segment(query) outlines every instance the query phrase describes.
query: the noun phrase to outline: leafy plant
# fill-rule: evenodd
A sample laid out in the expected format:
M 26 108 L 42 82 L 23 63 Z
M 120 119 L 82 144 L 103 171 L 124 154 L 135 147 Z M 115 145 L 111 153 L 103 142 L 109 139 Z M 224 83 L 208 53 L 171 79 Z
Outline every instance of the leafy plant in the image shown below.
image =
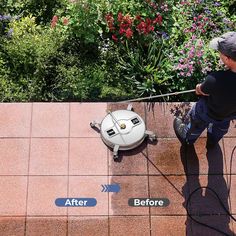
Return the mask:
M 163 84 L 164 85 L 168 81 L 169 77 L 163 77 L 163 70 L 162 66 L 164 65 L 165 60 L 163 50 L 163 44 L 160 44 L 160 42 L 155 41 L 149 44 L 148 48 L 144 48 L 140 46 L 138 49 L 131 50 L 126 42 L 125 52 L 124 57 L 121 57 L 119 62 L 121 67 L 124 71 L 125 76 L 128 80 L 132 80 L 137 87 L 138 92 L 140 96 L 145 94 L 147 95 L 151 95 L 157 92 Z

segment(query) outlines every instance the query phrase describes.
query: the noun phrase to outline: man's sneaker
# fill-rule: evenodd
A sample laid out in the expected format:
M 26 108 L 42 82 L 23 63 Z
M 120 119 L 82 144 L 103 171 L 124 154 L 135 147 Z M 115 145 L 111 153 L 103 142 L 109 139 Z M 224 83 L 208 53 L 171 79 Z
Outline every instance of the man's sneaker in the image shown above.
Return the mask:
M 182 144 L 187 144 L 186 137 L 188 129 L 187 125 L 183 123 L 181 119 L 176 117 L 174 120 L 173 125 L 175 133 L 177 137 Z

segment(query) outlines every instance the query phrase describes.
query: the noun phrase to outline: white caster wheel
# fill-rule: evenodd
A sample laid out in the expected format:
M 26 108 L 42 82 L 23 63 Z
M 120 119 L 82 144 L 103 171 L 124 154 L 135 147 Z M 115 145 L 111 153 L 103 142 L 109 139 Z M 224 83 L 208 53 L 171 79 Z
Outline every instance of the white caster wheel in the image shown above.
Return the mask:
M 153 142 L 157 140 L 157 138 L 154 134 L 153 136 L 151 136 L 150 135 L 149 140 Z

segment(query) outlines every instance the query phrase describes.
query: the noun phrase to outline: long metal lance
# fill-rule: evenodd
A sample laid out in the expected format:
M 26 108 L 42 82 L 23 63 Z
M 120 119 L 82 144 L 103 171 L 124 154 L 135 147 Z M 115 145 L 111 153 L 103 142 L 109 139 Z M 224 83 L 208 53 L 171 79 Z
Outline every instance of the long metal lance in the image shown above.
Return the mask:
M 193 90 L 188 90 L 177 92 L 170 93 L 158 95 L 146 97 L 139 98 L 133 99 L 123 101 L 119 101 L 115 103 L 123 103 L 132 102 L 146 100 L 155 98 L 159 98 L 162 97 L 175 95 L 187 93 L 195 92 L 195 89 L 191 89 Z

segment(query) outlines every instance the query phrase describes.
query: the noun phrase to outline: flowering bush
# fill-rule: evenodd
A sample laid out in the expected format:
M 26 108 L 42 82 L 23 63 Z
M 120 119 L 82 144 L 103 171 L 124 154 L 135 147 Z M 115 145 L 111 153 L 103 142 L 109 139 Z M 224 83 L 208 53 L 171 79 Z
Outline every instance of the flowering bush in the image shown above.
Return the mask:
M 114 14 L 110 13 L 105 16 L 109 31 L 112 35 L 111 39 L 115 42 L 124 42 L 124 40 L 131 39 L 136 40 L 140 39 L 141 36 L 147 36 L 148 34 L 158 32 L 159 28 L 159 27 L 162 23 L 162 17 L 158 12 L 154 19 L 147 17 L 146 18 L 139 15 L 133 16 L 128 15 L 130 14 L 123 15 L 122 12 L 119 12 L 116 17 L 112 15 Z
M 117 67 L 120 67 L 124 76 L 128 81 L 132 81 L 134 89 L 136 90 L 139 95 L 150 95 L 164 88 L 170 76 L 165 73 L 165 69 L 168 67 L 168 63 L 163 61 L 164 50 L 162 41 L 168 38 L 167 30 L 167 23 L 166 19 L 169 11 L 168 4 L 158 4 L 153 1 L 147 0 L 142 2 L 142 6 L 139 5 L 140 1 L 132 6 L 132 9 L 127 13 L 125 9 L 119 8 L 117 12 L 113 10 L 105 14 L 105 20 L 106 18 L 108 36 L 111 40 L 113 42 L 112 47 L 116 46 L 119 50 L 119 55 Z
M 170 44 L 168 57 L 174 71 L 169 73 L 175 73 L 172 83 L 173 90 L 189 89 L 194 87 L 196 83 L 201 82 L 208 73 L 215 70 L 224 69 L 223 65 L 219 61 L 218 53 L 209 48 L 209 41 L 214 37 L 216 37 L 228 31 L 235 31 L 235 22 L 234 17 L 229 14 L 228 7 L 228 3 L 225 1 L 195 0 L 187 0 L 179 2 L 173 6 L 172 16 L 173 18 L 173 25 L 171 29 L 170 37 L 167 44 Z

